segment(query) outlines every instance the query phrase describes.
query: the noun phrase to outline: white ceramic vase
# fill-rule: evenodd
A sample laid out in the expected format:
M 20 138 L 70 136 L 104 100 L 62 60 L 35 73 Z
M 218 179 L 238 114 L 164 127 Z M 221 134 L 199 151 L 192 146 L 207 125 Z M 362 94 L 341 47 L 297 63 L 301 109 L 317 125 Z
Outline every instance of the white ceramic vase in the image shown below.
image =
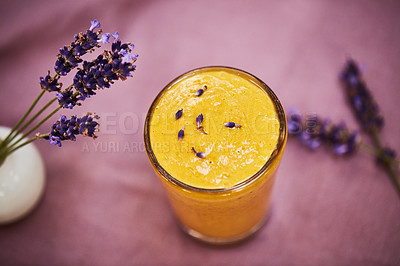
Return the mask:
M 7 157 L 3 164 L 0 167 L 0 225 L 12 223 L 23 218 L 32 211 L 39 202 L 43 194 L 45 183 L 45 171 L 43 162 L 40 154 L 34 145 L 31 143 L 17 150 Z M 3 139 L 7 136 L 11 129 L 6 127 L 0 127 L 0 138 Z

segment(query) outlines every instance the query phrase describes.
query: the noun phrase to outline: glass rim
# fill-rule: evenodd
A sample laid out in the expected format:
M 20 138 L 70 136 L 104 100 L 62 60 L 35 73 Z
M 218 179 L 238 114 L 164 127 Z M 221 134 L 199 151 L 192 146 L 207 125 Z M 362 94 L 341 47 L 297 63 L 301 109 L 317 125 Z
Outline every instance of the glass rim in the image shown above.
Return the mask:
M 147 113 L 144 126 L 144 139 L 145 149 L 151 163 L 162 176 L 170 182 L 189 191 L 200 192 L 211 194 L 216 193 L 222 193 L 231 192 L 242 189 L 256 180 L 268 170 L 272 163 L 284 149 L 285 143 L 287 136 L 287 126 L 285 113 L 281 103 L 276 95 L 269 86 L 260 79 L 250 73 L 237 68 L 225 66 L 220 66 L 206 66 L 195 68 L 184 73 L 175 78 L 170 82 L 161 90 L 153 101 Z M 271 99 L 273 103 L 277 113 L 280 125 L 279 130 L 279 136 L 278 141 L 271 155 L 264 165 L 254 174 L 245 180 L 230 187 L 226 188 L 204 188 L 192 186 L 178 180 L 168 173 L 159 163 L 155 155 L 151 146 L 150 135 L 150 122 L 155 106 L 166 91 L 176 83 L 192 74 L 193 74 L 210 69 L 226 69 L 244 74 L 250 82 L 257 81 L 256 85 L 265 91 Z

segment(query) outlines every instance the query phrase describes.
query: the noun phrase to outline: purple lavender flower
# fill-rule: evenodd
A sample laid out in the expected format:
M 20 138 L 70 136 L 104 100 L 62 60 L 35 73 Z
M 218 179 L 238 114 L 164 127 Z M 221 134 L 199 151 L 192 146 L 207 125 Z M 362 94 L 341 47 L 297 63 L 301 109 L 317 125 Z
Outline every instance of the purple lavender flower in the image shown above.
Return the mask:
M 100 24 L 98 20 L 93 20 L 89 29 L 84 33 L 79 33 L 74 36 L 75 40 L 71 43 L 62 47 L 59 51 L 54 67 L 56 73 L 52 77 L 49 70 L 46 76 L 40 78 L 41 91 L 28 110 L 9 134 L 1 144 L 0 164 L 14 151 L 38 139 L 45 139 L 49 140 L 50 144 L 61 147 L 64 140 L 68 140 L 75 141 L 78 135 L 82 135 L 96 138 L 95 132 L 98 130 L 99 123 L 95 121 L 98 117 L 92 117 L 90 113 L 80 118 L 73 116 L 69 119 L 63 115 L 52 125 L 50 133 L 46 134 L 37 133 L 35 137 L 28 139 L 24 138 L 29 135 L 62 108 L 67 108 L 71 109 L 77 105 L 81 105 L 80 101 L 84 100 L 95 94 L 98 89 L 107 88 L 117 80 L 123 80 L 131 76 L 136 67 L 133 63 L 137 60 L 138 55 L 131 53 L 134 47 L 131 43 L 121 43 L 117 32 L 111 34 L 109 33 L 103 34 L 100 39 L 101 30 L 94 30 L 100 28 Z M 111 50 L 106 50 L 100 55 L 90 62 L 81 60 L 81 57 L 87 53 L 94 51 L 96 47 L 100 47 L 100 43 L 109 43 L 112 36 L 115 39 L 111 46 Z M 32 111 L 37 108 L 37 104 L 46 91 L 51 92 L 55 91 L 55 97 L 34 114 Z M 76 67 L 76 73 L 73 78 L 73 83 L 66 88 L 62 90 L 62 83 L 59 83 L 61 76 L 65 76 Z M 40 115 L 58 99 L 59 106 L 39 122 L 33 123 L 35 119 Z M 180 141 L 184 136 L 184 127 L 178 134 Z M 23 134 L 24 129 L 29 129 L 29 131 Z M 29 117 L 33 118 L 28 120 Z
M 181 128 L 183 129 L 179 130 L 178 135 L 178 140 L 182 140 L 184 136 L 184 129 L 186 128 Z
M 379 165 L 383 166 L 387 165 L 396 158 L 396 151 L 393 149 L 389 147 L 386 147 L 382 149 L 381 154 L 380 153 L 377 157 L 376 155 L 376 163 Z
M 325 128 L 327 124 L 327 121 L 323 121 L 318 117 L 315 115 L 310 115 L 306 119 L 305 118 L 304 125 L 302 125 L 303 130 L 300 132 L 299 137 L 302 143 L 307 146 L 311 149 L 313 150 L 318 148 L 323 143 L 325 135 L 324 136 L 325 130 Z
M 55 77 L 51 77 L 49 72 L 44 78 L 42 77 L 40 77 L 40 82 L 41 88 L 45 90 L 50 92 L 53 91 L 60 91 L 61 87 L 61 83 L 58 82 L 59 78 L 57 76 Z
M 73 68 L 77 67 L 79 63 L 83 62 L 81 61 L 83 60 L 78 57 L 80 56 L 75 55 L 73 50 L 69 48 L 66 46 L 64 46 L 64 47 L 60 49 L 60 54 L 63 58 L 60 62 L 62 61 L 64 65 L 64 69 L 65 68 L 67 67 L 65 62 L 69 63 L 68 67 Z M 60 66 L 61 68 L 61 65 Z
M 79 97 L 72 92 L 74 91 L 68 90 L 66 91 L 58 93 L 57 91 L 56 96 L 57 98 L 60 106 L 63 108 L 74 109 L 72 108 L 76 105 L 80 105 L 80 103 L 78 103 Z
M 334 152 L 335 153 L 338 155 L 342 155 L 354 153 L 359 143 L 359 136 L 357 132 L 352 132 L 351 135 L 347 137 L 342 139 L 342 141 L 338 142 L 333 144 Z
M 203 88 L 200 89 L 195 92 L 195 96 L 199 97 L 200 96 L 204 93 L 205 90 L 207 90 L 207 86 L 205 85 L 204 84 Z
M 362 78 L 361 72 L 355 61 L 349 59 L 340 75 L 340 80 L 341 80 L 350 106 L 353 112 L 362 128 L 370 137 L 377 151 L 375 155 L 377 163 L 383 167 L 390 177 L 400 196 L 400 183 L 396 173 L 393 168 L 394 167 L 395 151 L 388 147 L 384 147 L 382 144 L 381 137 L 379 133 L 384 124 L 384 120 L 383 116 L 380 112 L 378 105 Z
M 100 28 L 100 22 L 92 19 L 90 28 L 84 33 L 75 34 L 75 40 L 69 45 L 61 48 L 54 68 L 56 72 L 55 76 L 51 78 L 50 73 L 46 76 L 40 78 L 42 90 L 61 92 L 56 95 L 62 107 L 71 109 L 76 105 L 78 100 L 84 100 L 95 94 L 99 88 L 109 88 L 114 81 L 119 79 L 124 80 L 128 77 L 132 76 L 132 72 L 137 68 L 133 64 L 138 58 L 138 54 L 131 54 L 132 50 L 134 46 L 130 43 L 120 43 L 118 31 L 112 34 L 108 33 L 104 34 L 99 38 L 101 30 L 94 32 L 95 29 Z M 94 60 L 90 62 L 84 61 L 80 57 L 90 51 L 93 51 L 95 47 L 100 47 L 98 43 L 108 43 L 111 36 L 115 39 L 111 47 L 112 51 L 105 51 Z M 79 68 L 73 79 L 73 87 L 68 89 L 68 91 L 60 91 L 62 84 L 57 82 L 61 76 L 65 76 L 74 68 L 83 62 L 82 68 Z
M 361 73 L 358 66 L 353 60 L 349 59 L 340 75 L 340 79 L 344 86 L 349 103 L 356 117 L 363 128 L 367 131 L 379 131 L 383 126 L 384 121 L 383 117 L 380 113 L 378 105 L 372 96 L 370 92 L 362 78 Z
M 111 34 L 115 41 L 119 38 L 119 33 L 117 32 L 113 32 L 115 33 Z M 133 47 L 130 49 L 133 50 Z
M 208 135 L 208 133 L 207 133 L 202 125 L 203 119 L 203 114 L 201 114 L 203 113 L 199 114 L 196 118 L 197 129 L 201 132 L 206 135 Z
M 342 155 L 349 154 L 353 153 L 356 149 L 360 141 L 359 137 L 359 133 L 355 131 L 351 132 L 348 130 L 344 123 L 337 125 L 333 125 L 331 124 L 327 126 L 325 134 L 326 134 L 325 139 L 332 144 L 334 152 L 338 155 Z
M 93 133 L 96 131 L 98 123 L 92 119 L 94 118 L 89 115 L 88 113 L 87 115 L 82 117 L 82 118 L 76 120 L 76 124 L 79 124 L 79 134 L 83 134 L 82 135 L 91 137 L 96 138 L 95 134 Z
M 106 33 L 104 34 L 103 34 L 98 42 L 102 42 L 104 44 L 111 42 L 110 41 L 111 34 L 110 33 Z
M 206 156 L 207 155 L 203 152 L 197 152 L 194 148 L 193 146 L 192 148 L 192 152 L 194 152 L 197 157 L 200 158 L 205 158 Z
M 58 73 L 62 76 L 64 76 L 68 74 L 71 70 L 72 69 L 72 65 L 71 65 L 66 61 L 64 57 L 60 56 L 59 56 L 57 61 L 56 61 L 54 69 Z
M 49 137 L 50 141 L 51 146 L 52 145 L 56 145 L 60 147 L 62 146 L 61 142 L 60 137 L 52 136 Z
M 177 111 L 175 115 L 175 120 L 176 120 L 182 117 L 183 111 L 183 109 L 181 109 Z
M 202 113 L 200 114 L 196 117 L 196 121 L 197 127 L 198 129 L 202 127 L 203 118 L 203 114 Z
M 318 148 L 324 144 L 329 145 L 333 147 L 333 152 L 338 155 L 345 155 L 353 153 L 357 148 L 360 142 L 358 132 L 352 132 L 348 130 L 344 123 L 337 125 L 331 123 L 327 120 L 323 120 L 315 115 L 310 115 L 304 119 L 298 112 L 293 109 L 287 118 L 288 124 L 288 131 L 289 135 L 297 137 L 306 146 L 313 150 Z
M 81 56 L 92 50 L 96 47 L 99 47 L 98 42 L 103 41 L 101 42 L 107 41 L 107 34 L 104 34 L 100 40 L 99 37 L 100 31 L 93 32 L 93 30 L 100 27 L 98 20 L 92 20 L 90 29 L 85 33 L 80 33 L 75 35 L 75 41 L 68 46 L 61 48 L 54 68 L 57 73 L 62 76 L 66 75 L 74 68 L 78 66 L 78 64 L 82 62 Z
M 241 125 L 234 122 L 228 122 L 224 124 L 225 127 L 230 128 L 241 128 Z
M 135 71 L 135 66 L 133 64 L 136 60 L 137 57 L 130 55 L 131 50 L 129 48 L 127 43 L 122 44 L 119 40 L 117 42 L 112 44 L 112 48 L 113 52 L 106 51 L 91 62 L 83 61 L 83 68 L 78 70 L 74 78 L 74 86 L 79 93 L 82 99 L 88 98 L 96 93 L 95 91 L 101 88 L 109 88 L 113 81 L 118 79 L 125 80 L 127 77 L 132 76 L 131 72 Z M 130 57 L 128 61 L 126 61 L 126 56 Z
M 101 26 L 98 20 L 93 20 L 90 27 L 86 33 L 81 33 L 74 35 L 75 39 L 71 44 L 60 49 L 55 66 L 56 74 L 52 78 L 49 73 L 44 77 L 39 78 L 42 89 L 49 91 L 56 91 L 56 96 L 61 107 L 71 109 L 77 105 L 81 105 L 80 101 L 83 101 L 95 94 L 98 89 L 108 88 L 117 80 L 123 80 L 131 76 L 136 67 L 133 63 L 137 60 L 138 54 L 131 54 L 134 47 L 131 43 L 122 43 L 117 32 L 112 34 L 108 33 L 104 34 L 100 37 L 101 30 L 93 31 Z M 75 140 L 77 135 L 83 135 L 95 138 L 95 132 L 98 127 L 98 123 L 88 114 L 80 118 L 73 116 L 69 119 L 63 116 L 53 125 L 50 134 L 44 138 L 50 140 L 50 144 L 61 147 L 61 142 L 65 140 Z M 81 56 L 92 51 L 97 47 L 100 47 L 99 43 L 108 43 L 111 36 L 115 39 L 111 46 L 111 51 L 106 50 L 92 61 L 82 61 Z M 62 84 L 58 82 L 61 76 L 67 75 L 74 68 L 78 68 L 73 78 L 73 84 L 66 89 L 61 91 Z M 179 136 L 183 139 L 183 134 L 179 132 Z
M 298 109 L 291 108 L 289 112 L 289 115 L 287 121 L 288 134 L 291 135 L 300 134 L 301 132 L 302 123 L 301 119 L 302 120 L 301 116 L 297 110 Z
M 135 60 L 136 58 L 135 56 L 128 53 L 127 53 L 123 55 L 122 59 L 122 63 L 129 63 Z
M 235 123 L 233 122 L 228 122 L 224 124 L 224 126 L 230 128 L 234 128 L 235 127 Z
M 79 69 L 81 70 L 78 70 L 73 80 L 75 88 L 80 94 L 83 99 L 90 98 L 90 96 L 95 95 L 95 90 L 97 90 L 98 80 L 97 82 L 96 77 L 92 71 L 86 71 L 83 69 Z M 104 79 L 101 79 L 101 84 L 103 87 L 108 86 L 109 88 L 110 84 L 105 85 Z
M 124 80 L 128 77 L 132 76 L 131 72 L 135 71 L 136 66 L 132 64 L 137 60 L 138 56 L 137 54 L 132 55 L 127 57 L 127 53 L 125 52 L 131 53 L 131 48 L 130 50 L 131 44 L 129 43 L 124 43 L 122 44 L 120 40 L 118 40 L 112 44 L 112 51 L 113 53 L 110 59 L 112 60 L 112 64 L 111 65 L 114 73 L 116 73 L 120 79 Z M 128 57 L 129 61 L 126 61 Z
M 96 19 L 95 19 L 91 21 L 91 27 L 88 29 L 91 31 L 96 28 L 100 28 L 101 26 L 100 22 Z
M 76 139 L 76 135 L 82 135 L 91 137 L 96 138 L 94 132 L 97 130 L 98 124 L 88 113 L 87 115 L 80 118 L 73 116 L 69 119 L 66 118 L 66 116 L 62 115 L 59 120 L 54 123 L 51 131 L 46 138 L 50 140 L 50 145 L 56 145 L 60 147 L 62 146 L 62 141 L 66 140 L 70 140 L 75 141 Z

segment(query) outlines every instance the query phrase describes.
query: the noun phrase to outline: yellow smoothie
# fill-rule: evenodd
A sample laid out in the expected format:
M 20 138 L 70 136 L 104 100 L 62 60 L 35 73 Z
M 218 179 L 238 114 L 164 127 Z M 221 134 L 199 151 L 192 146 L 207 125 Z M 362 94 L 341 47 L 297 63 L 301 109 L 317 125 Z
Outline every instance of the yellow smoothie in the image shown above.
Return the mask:
M 275 174 L 286 142 L 286 122 L 282 107 L 275 95 L 264 83 L 248 73 L 236 69 L 221 67 L 210 67 L 195 70 L 182 75 L 169 84 L 158 96 L 151 107 L 145 124 L 145 143 L 147 152 L 155 170 L 159 173 L 164 188 L 183 228 L 191 235 L 209 242 L 220 243 L 236 241 L 258 229 L 264 220 L 269 208 L 269 201 Z

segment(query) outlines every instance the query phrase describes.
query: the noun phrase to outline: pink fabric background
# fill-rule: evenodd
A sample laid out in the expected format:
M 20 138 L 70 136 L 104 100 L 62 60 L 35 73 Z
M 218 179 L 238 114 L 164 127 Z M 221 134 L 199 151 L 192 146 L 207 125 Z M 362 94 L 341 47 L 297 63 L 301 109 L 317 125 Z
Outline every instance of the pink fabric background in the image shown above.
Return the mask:
M 39 77 L 52 70 L 58 49 L 73 40 L 73 34 L 88 29 L 91 19 L 99 19 L 105 32 L 119 31 L 122 41 L 132 41 L 140 55 L 134 77 L 99 93 L 73 112 L 80 114 L 93 110 L 103 118 L 98 140 L 81 138 L 75 143 L 65 143 L 62 148 L 51 146 L 44 140 L 36 144 L 44 158 L 47 174 L 47 189 L 39 206 L 29 217 L 12 225 L 0 227 L 0 265 L 400 265 L 400 200 L 385 173 L 373 164 L 371 156 L 362 152 L 351 158 L 337 158 L 324 149 L 312 153 L 293 140 L 289 140 L 275 186 L 272 219 L 253 239 L 241 245 L 223 248 L 217 248 L 201 244 L 184 235 L 177 227 L 165 196 L 143 149 L 143 120 L 151 102 L 164 85 L 180 74 L 192 68 L 209 65 L 228 65 L 251 72 L 266 82 L 278 95 L 286 109 L 295 105 L 304 113 L 312 112 L 336 122 L 345 121 L 350 128 L 357 129 L 357 124 L 348 108 L 337 78 L 348 55 L 368 66 L 365 77 L 386 118 L 386 126 L 382 133 L 384 141 L 400 152 L 399 100 L 400 96 L 400 5 L 399 1 L 114 1 L 0 1 L 0 125 L 13 126 L 39 92 Z M 42 133 L 47 131 L 54 119 L 41 128 Z M 130 150 L 123 150 L 124 145 L 130 145 Z

